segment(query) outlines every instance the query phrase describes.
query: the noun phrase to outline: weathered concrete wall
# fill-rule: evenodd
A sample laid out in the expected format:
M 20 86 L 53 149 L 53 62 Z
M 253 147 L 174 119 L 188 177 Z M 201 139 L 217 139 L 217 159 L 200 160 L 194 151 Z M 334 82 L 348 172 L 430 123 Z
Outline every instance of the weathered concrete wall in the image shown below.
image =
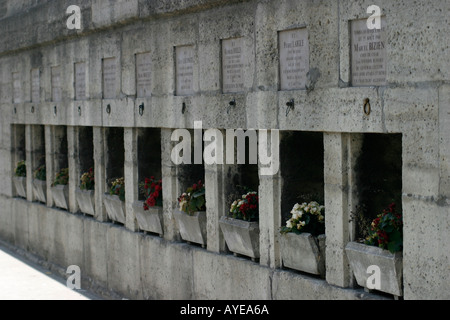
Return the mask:
M 446 1 L 377 1 L 386 22 L 386 85 L 375 87 L 351 87 L 350 21 L 369 17 L 365 10 L 374 2 L 369 0 L 349 1 L 248 0 L 118 1 L 81 1 L 82 30 L 67 30 L 66 1 L 0 1 L 0 133 L 0 192 L 2 196 L 0 238 L 62 266 L 80 263 L 91 277 L 107 288 L 135 298 L 228 298 L 236 290 L 247 298 L 290 298 L 305 297 L 338 298 L 354 297 L 353 292 L 331 286 L 352 287 L 353 281 L 343 248 L 353 235 L 352 227 L 347 222 L 357 200 L 354 177 L 356 157 L 360 151 L 358 141 L 362 133 L 402 133 L 402 204 L 404 220 L 404 299 L 449 299 L 450 249 L 450 68 L 449 23 L 450 3 Z M 206 169 L 206 182 L 214 185 L 207 194 L 211 245 L 206 251 L 177 243 L 179 236 L 173 217 L 173 208 L 184 184 L 170 160 L 170 134 L 174 128 L 193 128 L 195 121 L 203 121 L 203 128 L 233 129 L 246 128 L 324 132 L 325 203 L 327 207 L 327 281 L 315 280 L 280 270 L 278 228 L 281 224 L 281 190 L 284 171 L 273 177 L 260 177 L 261 213 L 261 260 L 258 266 L 227 255 L 217 221 L 224 213 L 224 196 L 216 200 L 227 184 L 226 165 Z M 29 202 L 13 199 L 12 176 L 15 163 L 11 124 L 25 125 L 27 164 L 35 164 L 34 125 L 45 125 L 46 157 L 54 157 L 50 134 L 53 126 L 68 126 L 69 155 L 77 156 L 76 127 L 92 126 L 96 180 L 96 221 L 53 210 L 51 200 L 44 206 L 32 203 L 31 178 L 27 181 Z M 164 191 L 164 240 L 145 237 L 137 233 L 131 205 L 137 198 L 136 131 L 138 127 L 161 128 L 161 150 Z M 125 127 L 125 176 L 127 183 L 127 228 L 108 225 L 102 199 L 105 187 L 107 153 L 104 132 L 105 127 Z M 309 63 L 308 90 L 280 91 L 278 31 L 307 27 L 309 43 Z M 243 37 L 245 45 L 244 92 L 222 94 L 221 40 Z M 193 93 L 187 96 L 176 95 L 175 47 L 192 45 L 194 50 Z M 150 52 L 152 62 L 151 97 L 137 98 L 135 54 Z M 117 79 L 113 99 L 103 99 L 102 60 L 116 57 Z M 86 99 L 75 100 L 74 63 L 86 63 Z M 52 101 L 52 66 L 61 69 L 61 101 Z M 31 72 L 39 68 L 39 101 L 33 101 Z M 75 186 L 70 187 L 70 211 L 76 213 Z M 78 160 L 69 159 L 70 173 L 80 173 Z M 363 100 L 370 99 L 371 115 L 363 113 Z M 292 278 L 298 283 L 298 290 L 281 285 Z M 295 106 L 286 116 L 286 102 L 295 100 Z M 245 280 L 248 273 L 260 280 L 250 284 Z M 174 285 L 183 283 L 185 297 Z M 246 293 L 242 283 L 254 288 Z M 189 266 L 180 257 L 194 260 Z M 143 114 L 139 114 L 140 104 L 146 105 Z M 234 99 L 237 105 L 229 109 L 229 102 Z M 232 268 L 241 270 L 230 278 Z M 51 166 L 47 177 L 55 176 Z M 13 74 L 19 80 L 14 88 Z

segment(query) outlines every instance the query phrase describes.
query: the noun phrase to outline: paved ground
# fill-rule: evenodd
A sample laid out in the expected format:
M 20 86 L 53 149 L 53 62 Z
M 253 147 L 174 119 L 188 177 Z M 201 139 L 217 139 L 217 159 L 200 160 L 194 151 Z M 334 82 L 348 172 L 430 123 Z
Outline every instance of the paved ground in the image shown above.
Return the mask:
M 66 280 L 55 275 L 39 266 L 29 262 L 6 248 L 0 245 L 0 300 L 100 300 L 100 298 L 88 292 L 82 290 L 76 291 L 69 289 L 66 285 Z

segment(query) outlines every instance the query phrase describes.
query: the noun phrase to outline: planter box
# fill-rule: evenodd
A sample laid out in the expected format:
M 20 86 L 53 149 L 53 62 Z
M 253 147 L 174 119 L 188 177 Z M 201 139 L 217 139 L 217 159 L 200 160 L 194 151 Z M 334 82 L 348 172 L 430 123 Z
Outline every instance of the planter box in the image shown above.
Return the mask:
M 188 242 L 196 243 L 202 245 L 202 247 L 206 247 L 206 241 L 207 237 L 206 224 L 207 220 L 205 211 L 195 212 L 192 216 L 177 209 L 174 212 L 174 217 L 178 224 L 180 233 L 182 239 Z
M 95 214 L 95 191 L 93 190 L 85 190 L 77 189 L 76 192 L 76 196 L 77 202 L 81 212 L 85 213 L 86 214 L 94 216 Z
M 57 185 L 52 187 L 51 188 L 52 196 L 56 207 L 68 210 L 68 185 Z
M 19 177 L 15 176 L 13 177 L 13 181 L 16 191 L 17 195 L 23 198 L 25 198 L 27 197 L 26 188 L 26 177 Z
M 110 220 L 124 224 L 125 224 L 126 220 L 125 215 L 125 203 L 122 201 L 120 199 L 117 195 L 113 195 L 105 194 L 103 199 L 107 214 Z
M 309 233 L 296 234 L 292 233 L 281 234 L 281 252 L 283 264 L 285 267 L 325 277 L 325 235 L 320 235 L 316 238 Z
M 249 257 L 253 260 L 259 259 L 260 255 L 259 248 L 259 222 L 250 222 L 236 219 L 225 216 L 222 216 L 219 221 L 219 224 L 224 236 L 227 245 L 230 251 L 236 254 L 240 254 Z
M 345 249 L 346 253 L 357 282 L 361 286 L 367 289 L 367 278 L 371 276 L 373 272 L 367 273 L 368 267 L 374 265 L 380 268 L 380 291 L 394 295 L 396 297 L 403 295 L 402 288 L 402 252 L 392 253 L 388 251 L 374 246 L 370 246 L 355 242 L 349 242 Z
M 163 237 L 163 207 L 150 207 L 148 211 L 144 210 L 142 201 L 137 201 L 133 203 L 134 212 L 140 229 L 141 230 L 156 233 Z
M 33 187 L 34 193 L 38 201 L 43 202 L 41 203 L 46 203 L 46 195 L 47 191 L 46 186 L 47 186 L 46 181 L 45 181 L 34 179 L 33 182 Z

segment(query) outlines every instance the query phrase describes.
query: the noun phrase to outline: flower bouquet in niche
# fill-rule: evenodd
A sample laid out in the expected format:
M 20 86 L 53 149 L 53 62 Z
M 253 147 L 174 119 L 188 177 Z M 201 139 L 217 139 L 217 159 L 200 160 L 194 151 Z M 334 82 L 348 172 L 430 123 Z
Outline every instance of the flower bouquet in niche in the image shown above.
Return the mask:
M 205 187 L 201 180 L 196 183 L 186 189 L 186 190 L 178 199 L 179 209 L 174 211 L 174 216 L 178 224 L 181 238 L 186 241 L 200 244 L 204 248 L 206 245 L 206 204 Z
M 17 195 L 23 198 L 26 198 L 26 165 L 24 160 L 20 161 L 19 161 L 15 169 L 13 180 Z
M 53 196 L 53 200 L 56 206 L 63 209 L 68 209 L 68 192 L 69 172 L 69 168 L 65 168 L 58 172 L 54 181 L 51 186 L 52 196 Z
M 259 198 L 257 192 L 244 188 L 247 192 L 241 196 L 241 198 L 233 201 L 230 207 L 229 216 L 222 216 L 220 219 L 219 224 L 224 236 L 228 249 L 236 255 L 238 254 L 250 257 L 254 261 L 259 258 L 260 254 L 259 249 Z
M 79 189 L 76 190 L 76 194 L 77 202 L 81 212 L 93 216 L 95 215 L 95 175 L 92 167 L 81 175 Z
M 317 202 L 313 202 L 300 204 L 296 203 L 291 211 L 291 217 L 287 221 L 285 226 L 281 228 L 281 253 L 284 266 L 290 268 L 324 277 L 325 273 L 325 207 Z
M 117 222 L 125 224 L 125 182 L 123 177 L 116 179 L 112 181 L 108 194 L 104 194 L 104 202 L 105 206 L 108 216 L 113 222 Z
M 396 298 L 403 295 L 402 282 L 403 268 L 402 259 L 403 237 L 403 229 L 402 215 L 396 211 L 395 203 L 392 203 L 371 222 L 369 235 L 366 238 L 363 243 L 357 242 L 349 242 L 345 249 L 349 261 L 357 282 L 360 286 L 365 287 L 368 291 L 367 284 L 368 275 L 367 270 L 369 266 L 378 266 L 380 273 L 380 282 L 376 284 L 374 289 L 394 295 Z
M 47 186 L 46 181 L 46 166 L 44 165 L 39 166 L 34 172 L 33 187 L 34 193 L 38 201 L 43 202 L 41 203 L 46 203 Z
M 157 180 L 153 175 L 149 178 L 145 178 L 143 183 L 139 184 L 140 193 L 144 196 L 145 200 L 143 202 L 138 200 L 133 205 L 134 211 L 140 230 L 147 232 L 158 233 L 162 238 L 163 234 L 163 206 L 162 183 L 161 179 Z

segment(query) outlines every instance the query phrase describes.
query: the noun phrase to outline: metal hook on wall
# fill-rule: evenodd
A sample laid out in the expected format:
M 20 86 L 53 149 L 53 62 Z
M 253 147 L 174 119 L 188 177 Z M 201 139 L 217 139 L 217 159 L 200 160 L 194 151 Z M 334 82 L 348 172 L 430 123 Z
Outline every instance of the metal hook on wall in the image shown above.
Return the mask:
M 371 111 L 370 101 L 369 98 L 365 98 L 367 99 L 364 99 L 363 109 L 364 113 L 368 116 L 370 115 Z
M 286 111 L 286 117 L 287 117 L 290 111 L 294 109 L 295 105 L 295 103 L 294 99 L 292 99 L 286 103 L 287 108 Z
M 57 113 L 57 106 L 54 106 L 54 114 L 56 117 Z
M 231 109 L 231 108 L 236 106 L 236 102 L 235 97 L 233 100 L 229 102 L 229 104 L 227 108 L 227 114 L 229 114 L 229 113 Z
M 184 101 L 182 104 L 182 114 L 185 114 L 186 110 L 186 104 Z
M 78 106 L 78 115 L 81 116 L 82 111 L 81 110 L 81 106 Z
M 111 112 L 111 106 L 109 103 L 106 108 L 106 111 L 109 115 Z
M 143 116 L 144 112 L 144 103 L 142 103 L 139 107 L 139 115 L 142 116 Z

